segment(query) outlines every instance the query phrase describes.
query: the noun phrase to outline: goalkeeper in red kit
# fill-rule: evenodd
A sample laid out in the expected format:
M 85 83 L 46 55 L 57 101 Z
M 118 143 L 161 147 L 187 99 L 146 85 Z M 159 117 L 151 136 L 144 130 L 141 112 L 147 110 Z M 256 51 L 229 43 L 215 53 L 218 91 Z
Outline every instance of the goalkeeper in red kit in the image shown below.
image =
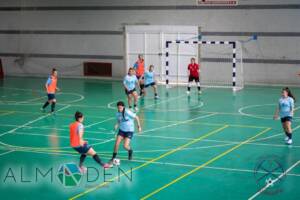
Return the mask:
M 195 80 L 195 81 L 197 85 L 198 90 L 198 94 L 201 94 L 201 90 L 200 86 L 199 75 L 200 69 L 199 64 L 198 64 L 195 62 L 195 58 L 191 58 L 191 62 L 188 66 L 189 73 L 189 77 L 187 91 L 188 96 L 190 93 L 191 85 L 194 80 Z

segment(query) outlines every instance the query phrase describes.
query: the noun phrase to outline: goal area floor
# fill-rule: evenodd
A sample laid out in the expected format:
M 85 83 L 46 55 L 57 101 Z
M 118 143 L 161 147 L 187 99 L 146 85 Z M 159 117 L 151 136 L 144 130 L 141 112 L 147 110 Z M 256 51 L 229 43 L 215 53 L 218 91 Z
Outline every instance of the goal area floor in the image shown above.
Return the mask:
M 193 86 L 190 96 L 187 96 L 185 87 L 174 87 L 166 90 L 165 86 L 158 86 L 160 100 L 154 100 L 152 88 L 147 89 L 147 97 L 139 99 L 138 107 L 143 131 L 139 133 L 135 132 L 132 142 L 134 152 L 133 161 L 127 161 L 127 152 L 120 146 L 119 156 L 122 165 L 103 171 L 90 156 L 85 160 L 85 166 L 89 167 L 88 174 L 83 175 L 74 187 L 60 182 L 58 176 L 60 166 L 67 163 L 78 163 L 79 156 L 69 145 L 69 125 L 73 120 L 74 112 L 81 111 L 85 116 L 85 138 L 95 149 L 103 161 L 108 161 L 111 156 L 115 138 L 113 127 L 115 123 L 116 102 L 120 100 L 127 101 L 121 81 L 113 81 L 73 79 L 59 79 L 58 86 L 62 89 L 57 95 L 56 114 L 43 113 L 39 110 L 47 98 L 43 89 L 46 79 L 8 77 L 0 82 L 0 190 L 2 199 L 131 199 L 252 199 L 299 199 L 300 191 L 296 188 L 300 183 L 300 127 L 299 123 L 300 115 L 296 110 L 293 121 L 293 145 L 287 146 L 284 142 L 284 134 L 279 120 L 272 119 L 281 91 L 281 87 L 268 87 L 248 86 L 234 94 L 230 89 L 207 88 L 199 96 Z M 70 174 L 68 170 L 63 173 L 73 180 L 76 174 Z M 291 88 L 297 97 L 300 92 L 300 88 Z M 300 106 L 296 102 L 296 109 Z M 259 191 L 265 186 L 265 190 Z

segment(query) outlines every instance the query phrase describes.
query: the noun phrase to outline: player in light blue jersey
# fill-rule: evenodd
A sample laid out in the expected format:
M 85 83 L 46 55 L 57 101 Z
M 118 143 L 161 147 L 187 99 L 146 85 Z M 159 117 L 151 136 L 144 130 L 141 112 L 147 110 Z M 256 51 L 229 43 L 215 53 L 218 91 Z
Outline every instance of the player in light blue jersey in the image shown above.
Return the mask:
M 154 92 L 154 98 L 156 99 L 160 98 L 159 97 L 157 93 L 157 88 L 155 78 L 154 69 L 154 65 L 150 65 L 148 71 L 147 70 L 144 74 L 144 86 L 145 84 L 143 91 L 144 96 L 146 96 L 146 91 L 144 90 L 150 86 L 153 88 Z
M 275 112 L 274 119 L 278 119 L 280 116 L 283 129 L 285 132 L 286 136 L 285 140 L 288 145 L 292 144 L 292 130 L 291 126 L 292 120 L 294 113 L 294 104 L 295 98 L 288 87 L 287 89 L 287 87 L 282 90 L 282 96 L 279 100 L 278 108 L 277 108 Z
M 138 122 L 137 123 L 138 131 L 141 132 L 141 127 L 139 117 L 128 109 L 125 109 L 125 105 L 124 102 L 120 101 L 117 103 L 117 107 L 118 111 L 116 115 L 117 121 L 117 122 L 114 128 L 116 131 L 119 127 L 119 129 L 114 147 L 114 150 L 113 155 L 111 161 L 112 161 L 116 158 L 118 151 L 120 143 L 124 140 L 124 147 L 128 152 L 128 160 L 132 160 L 133 151 L 130 145 L 130 143 L 134 133 L 135 127 L 134 121 Z
M 128 74 L 124 77 L 123 83 L 128 100 L 128 105 L 130 110 L 132 108 L 131 104 L 132 100 L 133 97 L 134 99 L 134 110 L 137 111 L 138 109 L 137 107 L 138 95 L 136 91 L 136 85 L 138 85 L 138 80 L 135 74 L 135 70 L 133 68 L 129 68 Z

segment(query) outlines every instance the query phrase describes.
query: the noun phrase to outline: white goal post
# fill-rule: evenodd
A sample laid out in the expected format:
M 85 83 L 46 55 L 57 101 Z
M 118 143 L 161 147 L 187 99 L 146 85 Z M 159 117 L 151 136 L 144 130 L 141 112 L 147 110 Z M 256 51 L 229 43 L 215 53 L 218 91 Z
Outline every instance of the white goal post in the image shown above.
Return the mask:
M 224 45 L 231 48 L 231 50 L 226 52 L 226 54 L 222 55 L 221 51 L 215 53 L 205 53 L 209 56 L 206 58 L 201 58 L 200 54 L 200 60 L 203 59 L 203 63 L 215 62 L 216 64 L 213 66 L 209 66 L 207 63 L 204 70 L 206 70 L 205 74 L 206 82 L 205 80 L 200 81 L 202 86 L 209 87 L 216 87 L 231 88 L 235 91 L 243 88 L 244 86 L 243 71 L 242 50 L 240 42 L 236 41 L 205 41 L 201 40 L 197 41 L 181 40 L 168 40 L 165 44 L 165 83 L 168 88 L 170 84 L 170 68 L 172 65 L 170 62 L 170 46 L 173 44 L 178 45 L 182 44 L 189 45 Z M 222 81 L 219 74 L 219 78 L 217 73 L 224 73 L 224 70 L 226 70 L 226 74 L 230 73 L 229 70 L 231 71 L 231 75 L 229 74 L 231 80 Z M 222 56 L 226 56 L 226 58 L 222 57 L 212 58 L 212 55 Z M 200 75 L 201 80 L 202 72 L 203 67 L 201 62 L 201 71 Z M 210 69 L 208 68 L 214 68 L 214 72 Z M 238 44 L 240 48 L 236 48 Z M 206 81 L 210 79 L 213 81 Z M 200 49 L 206 49 L 204 47 Z M 226 66 L 226 68 L 223 67 Z

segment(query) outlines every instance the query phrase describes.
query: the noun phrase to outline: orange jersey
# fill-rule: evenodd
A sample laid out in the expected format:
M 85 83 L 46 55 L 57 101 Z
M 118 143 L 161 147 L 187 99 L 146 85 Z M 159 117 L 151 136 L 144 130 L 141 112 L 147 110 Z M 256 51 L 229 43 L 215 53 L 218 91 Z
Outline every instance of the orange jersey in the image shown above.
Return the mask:
M 57 77 L 51 75 L 48 79 L 46 84 L 47 86 L 47 93 L 50 94 L 55 94 L 57 86 Z
M 83 125 L 79 122 L 75 121 L 77 122 L 75 122 L 71 124 L 70 125 L 70 145 L 73 147 L 79 147 L 80 145 L 80 138 L 79 134 L 82 129 L 83 132 Z
M 145 69 L 144 68 L 144 61 L 142 58 L 141 62 L 139 59 L 136 63 L 136 75 L 139 76 L 143 76 L 144 74 Z

